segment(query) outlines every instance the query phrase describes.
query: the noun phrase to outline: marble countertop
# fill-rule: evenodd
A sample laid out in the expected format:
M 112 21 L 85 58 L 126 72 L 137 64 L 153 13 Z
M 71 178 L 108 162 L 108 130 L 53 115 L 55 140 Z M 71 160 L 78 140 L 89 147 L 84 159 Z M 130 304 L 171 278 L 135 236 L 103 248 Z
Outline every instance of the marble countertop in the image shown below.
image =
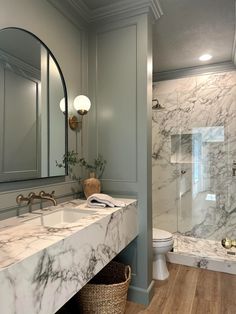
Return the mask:
M 54 313 L 111 260 L 133 240 L 138 235 L 137 208 L 137 200 L 121 199 L 127 205 L 122 208 L 113 208 L 95 209 L 87 208 L 85 201 L 75 200 L 51 207 L 18 217 L 5 220 L 0 222 L 0 309 L 5 314 L 31 313 L 49 314 Z M 62 209 L 72 209 L 72 208 L 94 213 L 82 218 L 76 223 L 72 223 L 59 227 L 45 227 L 28 223 L 30 219 Z

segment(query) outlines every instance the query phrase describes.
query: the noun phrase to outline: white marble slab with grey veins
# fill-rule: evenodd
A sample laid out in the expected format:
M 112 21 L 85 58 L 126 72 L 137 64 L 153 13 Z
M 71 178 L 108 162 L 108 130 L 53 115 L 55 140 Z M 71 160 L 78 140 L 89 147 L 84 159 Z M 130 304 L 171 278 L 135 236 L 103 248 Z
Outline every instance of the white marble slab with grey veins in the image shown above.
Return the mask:
M 153 98 L 157 98 L 164 109 L 152 111 L 152 128 L 153 210 L 153 223 L 154 227 L 180 233 L 191 237 L 219 241 L 226 236 L 232 239 L 236 238 L 236 178 L 233 174 L 232 169 L 233 164 L 236 160 L 236 70 L 231 72 L 217 73 L 164 81 L 155 83 L 153 89 Z
M 136 200 L 122 199 L 127 205 L 123 208 L 111 208 L 99 209 L 96 213 L 80 219 L 77 223 L 72 223 L 59 227 L 44 227 L 27 223 L 30 217 L 39 217 L 43 212 L 37 211 L 19 218 L 11 218 L 0 223 L 0 312 L 6 314 L 49 314 L 54 313 L 111 260 L 138 235 L 137 218 L 137 204 Z M 46 211 L 51 212 L 61 208 L 77 208 L 90 211 L 81 200 L 74 200 L 54 207 L 50 207 Z
M 218 241 L 203 239 L 186 236 L 176 233 L 174 236 L 174 245 L 173 252 L 169 252 L 167 255 L 167 260 L 172 263 L 186 265 L 188 266 L 202 268 L 215 271 L 228 273 L 236 275 L 236 248 L 227 249 L 223 248 L 220 242 Z

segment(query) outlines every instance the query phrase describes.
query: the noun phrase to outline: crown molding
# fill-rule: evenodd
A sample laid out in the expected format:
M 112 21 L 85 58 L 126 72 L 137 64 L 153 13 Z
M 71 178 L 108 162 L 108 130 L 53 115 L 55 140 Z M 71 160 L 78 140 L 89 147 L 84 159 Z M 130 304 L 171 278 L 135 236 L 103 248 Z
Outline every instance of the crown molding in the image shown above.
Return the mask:
M 46 0 L 65 17 L 73 24 L 79 29 L 83 29 L 87 27 L 90 20 L 91 12 L 85 3 L 81 0 L 66 0 L 62 1 L 54 0 Z
M 162 14 L 163 16 L 163 12 L 160 5 L 159 0 L 120 0 L 113 4 L 110 4 L 96 9 L 91 11 L 91 17 L 90 22 L 96 22 L 101 20 L 108 19 L 112 17 L 121 15 L 128 16 L 134 16 L 143 13 L 151 12 L 152 13 L 155 20 L 157 20 Z
M 155 82 L 174 79 L 182 78 L 191 76 L 195 76 L 205 74 L 209 74 L 236 70 L 236 67 L 232 61 L 227 61 L 229 62 L 225 62 L 208 65 L 195 67 L 191 67 L 182 69 L 174 70 L 159 72 L 154 72 L 153 75 L 153 82 Z
M 88 24 L 90 21 L 91 15 L 91 11 L 88 7 L 83 0 L 67 0 L 64 2 L 68 2 L 82 19 L 84 19 Z
M 161 8 L 159 0 L 117 0 L 115 3 L 106 5 L 93 10 L 89 9 L 89 7 L 85 4 L 85 0 L 66 0 L 62 1 L 54 0 L 46 0 L 77 27 L 82 28 L 86 27 L 90 23 L 92 23 L 111 18 L 118 17 L 129 17 L 144 13 L 151 13 L 154 19 L 156 20 L 162 16 L 163 12 Z
M 16 57 L 10 54 L 5 51 L 0 49 L 0 63 L 4 65 L 5 69 L 7 69 L 22 76 L 32 79 L 32 78 L 37 80 L 40 81 L 41 75 L 41 74 L 40 70 L 27 63 Z

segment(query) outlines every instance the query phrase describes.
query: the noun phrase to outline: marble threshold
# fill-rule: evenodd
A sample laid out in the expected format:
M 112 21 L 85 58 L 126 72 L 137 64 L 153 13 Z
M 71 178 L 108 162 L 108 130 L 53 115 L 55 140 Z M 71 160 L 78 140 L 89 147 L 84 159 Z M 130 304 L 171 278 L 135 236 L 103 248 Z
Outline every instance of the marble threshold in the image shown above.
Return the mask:
M 167 260 L 172 263 L 195 267 L 232 274 L 236 274 L 236 248 L 226 249 L 222 247 L 220 241 L 216 241 L 205 239 L 195 238 L 178 234 L 174 234 L 174 243 L 173 252 L 169 252 L 167 255 Z
M 60 308 L 96 274 L 134 239 L 138 234 L 137 201 L 128 199 L 119 199 L 126 203 L 124 208 L 88 209 L 84 200 L 74 200 L 28 214 L 5 220 L 0 222 L 0 303 L 1 313 L 8 314 L 53 314 Z M 73 209 L 71 208 L 85 211 L 96 210 L 93 214 L 83 217 L 76 222 L 60 226 L 48 227 L 28 223 L 31 218 L 40 216 L 62 209 Z

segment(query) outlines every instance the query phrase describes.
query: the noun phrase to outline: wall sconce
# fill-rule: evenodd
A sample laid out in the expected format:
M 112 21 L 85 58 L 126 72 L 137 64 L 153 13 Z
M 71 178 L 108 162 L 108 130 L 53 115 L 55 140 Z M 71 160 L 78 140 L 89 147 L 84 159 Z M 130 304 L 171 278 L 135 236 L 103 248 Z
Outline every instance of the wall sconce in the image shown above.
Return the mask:
M 91 106 L 91 102 L 89 98 L 87 96 L 83 95 L 78 95 L 74 100 L 73 106 L 80 116 L 81 115 L 83 119 L 83 117 L 89 110 Z M 78 122 L 78 118 L 74 115 L 70 117 L 69 118 L 69 125 L 71 129 L 72 130 L 76 130 L 80 124 L 80 127 L 82 127 L 82 120 Z M 63 113 L 65 113 L 65 99 L 63 98 L 60 102 L 60 108 Z
M 74 100 L 74 107 L 77 112 L 81 115 L 83 116 L 84 115 L 88 112 L 91 106 L 91 102 L 89 98 L 88 97 L 83 95 L 78 95 Z
M 65 98 L 62 98 L 59 105 L 60 107 L 60 109 L 64 114 L 66 109 L 65 106 Z

